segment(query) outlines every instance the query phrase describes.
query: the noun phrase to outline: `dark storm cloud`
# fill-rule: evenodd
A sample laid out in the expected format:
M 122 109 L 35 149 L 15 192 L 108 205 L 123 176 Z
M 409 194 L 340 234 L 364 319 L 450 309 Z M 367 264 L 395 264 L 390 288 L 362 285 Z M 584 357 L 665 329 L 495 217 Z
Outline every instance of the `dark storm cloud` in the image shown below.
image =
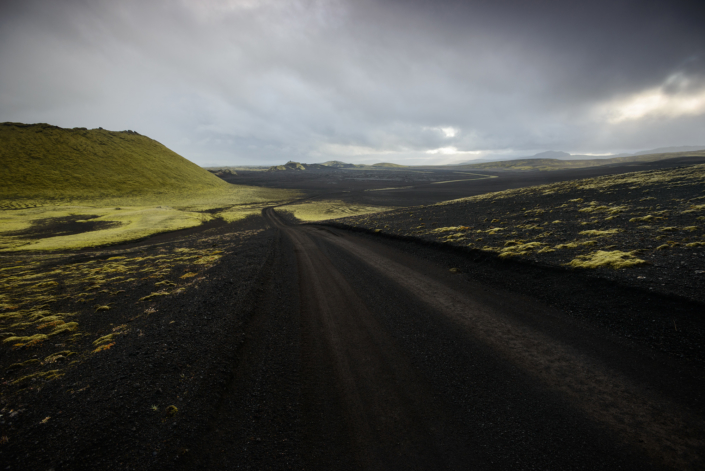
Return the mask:
M 704 16 L 695 2 L 554 2 L 542 1 L 448 2 L 211 0 L 207 1 L 76 1 L 3 3 L 0 21 L 0 121 L 51 122 L 57 125 L 133 129 L 148 135 L 200 163 L 271 163 L 291 159 L 313 161 L 336 159 L 351 161 L 386 160 L 413 162 L 464 160 L 488 153 L 524 154 L 553 148 L 575 152 L 605 152 L 673 145 L 702 144 L 705 121 L 705 34 L 698 22 Z

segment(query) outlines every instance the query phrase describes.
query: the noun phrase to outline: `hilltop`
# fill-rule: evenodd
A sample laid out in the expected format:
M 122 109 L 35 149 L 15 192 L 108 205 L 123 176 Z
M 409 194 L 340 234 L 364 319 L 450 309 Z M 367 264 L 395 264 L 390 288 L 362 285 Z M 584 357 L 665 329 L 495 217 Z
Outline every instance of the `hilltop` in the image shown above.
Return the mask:
M 45 124 L 0 123 L 0 161 L 4 167 L 0 177 L 0 198 L 35 198 L 96 197 L 171 193 L 177 191 L 181 193 L 221 188 L 227 185 L 225 182 L 156 141 L 133 131 L 110 131 L 99 128 L 91 130 L 84 128 L 67 129 Z

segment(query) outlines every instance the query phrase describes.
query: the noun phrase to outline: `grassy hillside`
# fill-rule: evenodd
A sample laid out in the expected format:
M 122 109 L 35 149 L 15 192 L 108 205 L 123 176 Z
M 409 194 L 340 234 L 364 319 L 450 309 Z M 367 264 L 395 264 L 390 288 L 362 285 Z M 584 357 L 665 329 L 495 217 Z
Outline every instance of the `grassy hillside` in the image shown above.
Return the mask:
M 102 130 L 64 129 L 44 124 L 28 125 L 13 123 L 1 123 L 0 131 L 0 251 L 36 251 L 77 249 L 115 244 L 143 238 L 158 233 L 194 227 L 215 219 L 230 222 L 259 213 L 264 206 L 274 203 L 283 203 L 300 197 L 300 192 L 229 184 L 153 140 L 132 131 L 116 132 Z
M 84 128 L 65 129 L 45 124 L 0 123 L 0 160 L 3 170 L 0 174 L 0 198 L 48 198 L 105 197 L 150 194 L 164 194 L 216 189 L 228 186 L 222 180 L 155 141 L 131 131 L 114 132 L 100 129 L 88 130 Z
M 705 157 L 705 150 L 698 151 L 666 153 L 621 157 L 606 159 L 572 160 L 546 159 L 523 159 L 482 163 L 462 165 L 456 168 L 483 170 L 510 170 L 514 171 L 531 170 L 557 170 L 575 168 L 582 168 L 615 164 L 650 162 L 681 157 Z

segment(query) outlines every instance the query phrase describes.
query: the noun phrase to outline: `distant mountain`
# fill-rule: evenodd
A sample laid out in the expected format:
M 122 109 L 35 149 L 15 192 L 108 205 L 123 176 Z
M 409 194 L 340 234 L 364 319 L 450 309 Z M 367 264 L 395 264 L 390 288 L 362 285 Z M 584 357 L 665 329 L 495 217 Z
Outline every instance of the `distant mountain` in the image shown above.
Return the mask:
M 666 153 L 689 152 L 696 151 L 705 150 L 705 145 L 700 146 L 683 146 L 667 147 L 659 148 L 643 151 L 638 152 L 630 155 L 638 155 L 655 154 Z
M 526 158 L 545 159 L 566 159 L 571 157 L 570 153 L 559 151 L 546 151 L 544 152 L 538 153 L 532 156 Z
M 518 157 L 514 156 L 493 155 L 489 155 L 480 159 L 471 160 L 455 164 L 453 166 L 505 161 L 513 161 L 535 159 L 579 160 L 604 160 L 624 157 L 672 153 L 693 152 L 705 150 L 705 145 L 701 146 L 679 146 L 658 148 L 654 149 L 641 151 L 634 153 L 624 153 L 598 156 L 594 155 L 588 155 L 572 154 L 560 151 L 547 151 L 538 153 L 531 156 Z
M 693 151 L 635 155 L 621 157 L 577 159 L 542 159 L 538 158 L 520 159 L 468 164 L 454 167 L 458 169 L 507 170 L 517 171 L 534 170 L 552 170 L 601 166 L 613 164 L 635 164 L 676 158 L 705 157 L 705 150 Z

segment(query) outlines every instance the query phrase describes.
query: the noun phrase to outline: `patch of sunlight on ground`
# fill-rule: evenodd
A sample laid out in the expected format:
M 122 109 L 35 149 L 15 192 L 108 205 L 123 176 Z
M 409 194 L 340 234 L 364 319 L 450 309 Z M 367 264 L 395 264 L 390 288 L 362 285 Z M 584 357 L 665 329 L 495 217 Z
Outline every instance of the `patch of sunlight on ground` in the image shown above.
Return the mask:
M 336 200 L 324 200 L 322 201 L 312 201 L 283 206 L 276 209 L 279 211 L 286 211 L 291 213 L 298 219 L 304 221 L 318 221 L 345 217 L 366 214 L 377 213 L 394 209 L 393 207 L 372 206 L 356 204 L 352 204 Z
M 302 196 L 296 191 L 232 185 L 228 187 L 194 193 L 155 195 L 136 197 L 50 201 L 37 200 L 7 201 L 0 202 L 0 251 L 11 251 L 68 250 L 116 244 L 144 238 L 155 234 L 194 227 L 217 218 L 232 222 L 259 213 L 264 206 L 294 200 Z

